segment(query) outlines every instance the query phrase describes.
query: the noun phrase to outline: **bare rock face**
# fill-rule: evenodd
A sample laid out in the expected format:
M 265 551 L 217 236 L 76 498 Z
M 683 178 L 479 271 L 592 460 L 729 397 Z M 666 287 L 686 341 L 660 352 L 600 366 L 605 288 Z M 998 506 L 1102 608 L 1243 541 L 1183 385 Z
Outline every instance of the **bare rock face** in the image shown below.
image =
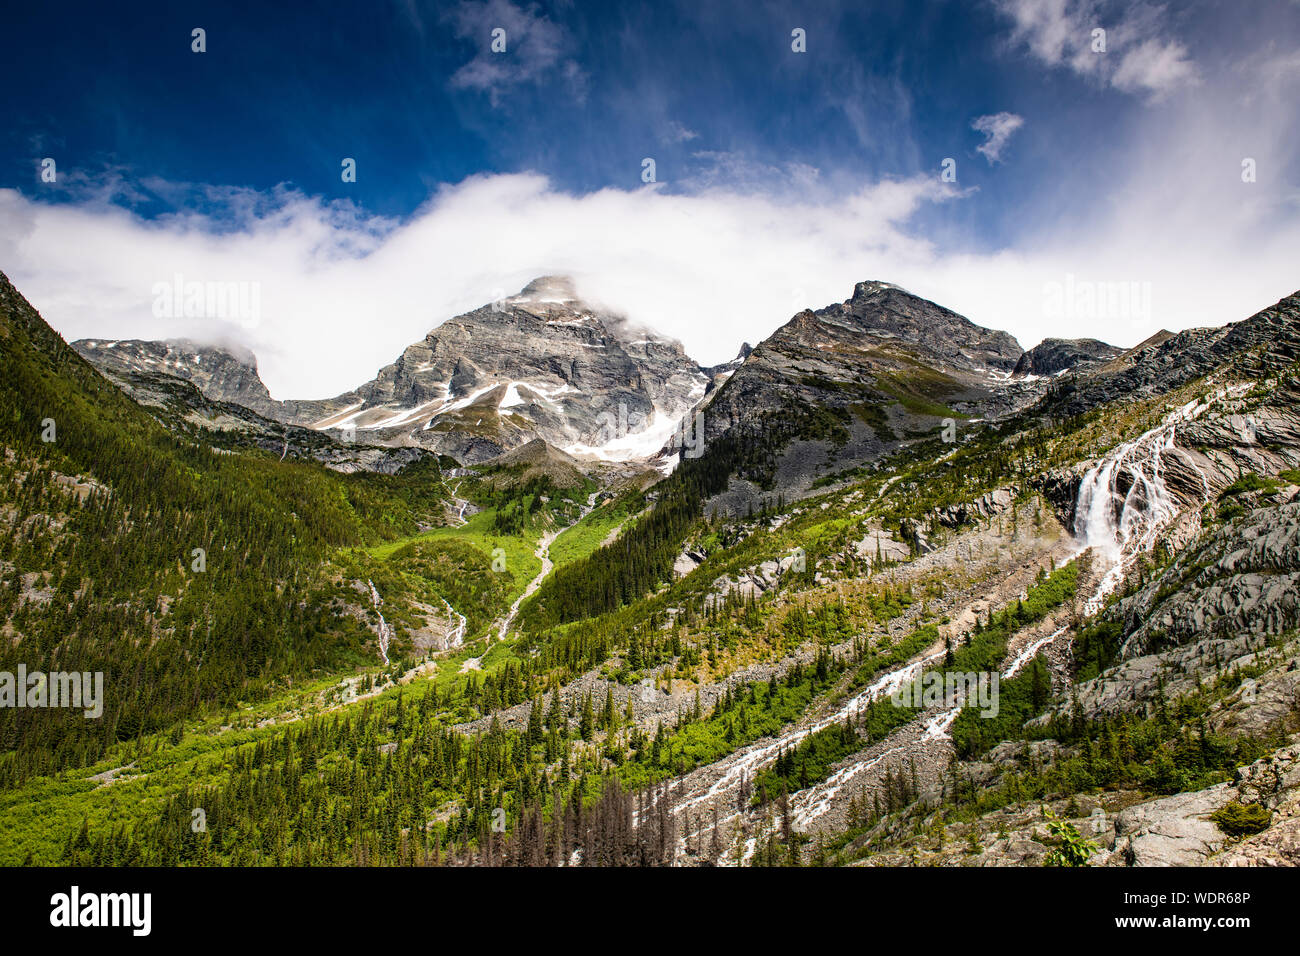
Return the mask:
M 1293 744 L 1238 770 L 1233 782 L 1142 803 L 1123 810 L 1117 817 L 1107 853 L 1093 862 L 1113 866 L 1300 866 L 1300 748 Z M 1211 817 L 1216 811 L 1234 801 L 1247 805 L 1256 805 L 1271 811 L 1268 826 L 1262 832 L 1242 838 L 1225 833 Z
M 1235 784 L 1239 800 L 1245 804 L 1259 804 L 1272 812 L 1270 825 L 1266 830 L 1235 843 L 1217 857 L 1209 861 L 1209 865 L 1230 867 L 1247 866 L 1300 866 L 1300 747 L 1293 746 L 1280 749 L 1272 755 L 1239 770 Z
M 535 279 L 518 294 L 450 319 L 407 348 L 367 384 L 331 399 L 274 401 L 258 376 L 254 356 L 235 346 L 200 346 L 188 341 L 153 342 L 84 340 L 74 344 L 83 356 L 111 375 L 129 372 L 180 377 L 195 384 L 212 400 L 240 404 L 276 421 L 335 432 L 355 432 L 355 440 L 374 445 L 409 445 L 444 453 L 466 463 L 482 462 L 537 439 L 580 456 L 628 458 L 649 457 L 661 448 L 682 416 L 703 396 L 712 376 L 687 356 L 678 342 L 632 326 L 623 318 L 582 302 L 568 278 L 548 276 Z
M 988 519 L 1000 514 L 1011 508 L 1020 490 L 1015 486 L 1010 486 L 985 493 L 973 501 L 944 507 L 933 512 L 936 521 L 945 526 L 955 528 L 977 519 Z
M 264 393 L 251 355 L 236 350 L 174 342 L 120 342 L 111 348 L 109 343 L 86 339 L 75 345 L 109 379 L 168 426 L 186 429 L 196 426 L 207 431 L 217 445 L 228 450 L 253 446 L 286 458 L 309 458 L 343 474 L 363 471 L 393 474 L 431 453 L 411 445 L 392 446 L 355 441 L 352 437 L 283 423 L 254 410 L 252 406 L 268 407 L 257 398 Z M 179 375 L 159 370 L 164 361 Z M 271 402 L 270 411 L 282 404 Z
M 1162 333 L 1108 362 L 1081 369 L 1079 374 L 1063 376 L 1063 381 L 1054 384 L 1047 400 L 1056 413 L 1079 414 L 1108 402 L 1161 395 L 1230 364 L 1254 378 L 1284 370 L 1300 359 L 1300 292 L 1296 292 L 1245 320 L 1216 328 L 1189 329 L 1175 334 Z
M 103 372 L 118 378 L 131 373 L 137 376 L 167 376 L 191 382 L 210 400 L 239 404 L 269 418 L 284 418 L 282 403 L 274 401 L 258 373 L 255 356 L 241 346 L 230 344 L 201 344 L 184 338 L 158 341 L 83 339 L 70 343 L 80 354 Z
M 707 435 L 711 438 L 764 411 L 776 412 L 789 402 L 843 408 L 859 403 L 890 405 L 901 402 L 920 413 L 935 412 L 944 401 L 976 405 L 992 396 L 989 381 L 1009 375 L 1023 351 L 1009 333 L 985 329 L 957 314 L 885 282 L 859 282 L 850 300 L 821 309 L 801 311 L 754 350 L 706 406 Z
M 1124 350 L 1095 339 L 1070 339 L 1048 338 L 1020 356 L 1013 372 L 1015 376 L 1035 375 L 1046 376 L 1111 360 L 1123 354 Z
M 469 461 L 480 461 L 540 437 L 555 447 L 581 454 L 676 422 L 704 392 L 707 380 L 702 369 L 686 356 L 679 343 L 630 326 L 624 320 L 582 302 L 567 278 L 550 276 L 536 279 L 516 295 L 450 319 L 410 346 L 368 384 L 320 405 L 317 428 L 349 424 L 390 441 L 400 436 Z
M 1058 716 L 1074 705 L 1089 718 L 1127 713 L 1150 713 L 1160 695 L 1172 698 L 1191 693 L 1226 670 L 1250 668 L 1256 673 L 1224 707 L 1209 718 L 1215 732 L 1259 735 L 1300 705 L 1300 660 L 1292 632 L 1300 623 L 1300 490 L 1290 487 L 1260 498 L 1239 517 L 1203 532 L 1165 568 L 1118 601 L 1104 616 L 1119 626 L 1118 660 L 1095 678 L 1081 682 L 1072 691 L 1070 704 L 1056 708 Z
M 1102 862 L 1111 866 L 1190 866 L 1203 864 L 1207 857 L 1223 848 L 1228 838 L 1209 816 L 1233 798 L 1230 785 L 1225 783 L 1205 790 L 1183 793 L 1131 807 L 1121 812 L 1115 822 L 1113 845 L 1110 853 Z
M 906 441 L 935 433 L 948 421 L 993 416 L 1037 398 L 1042 389 L 1009 381 L 1022 350 L 1010 334 L 983 328 L 951 311 L 886 282 L 858 282 L 850 299 L 821 309 L 802 311 L 760 344 L 700 404 L 705 445 L 727 436 L 731 443 L 762 449 L 736 471 L 773 494 L 802 495 L 825 472 L 880 459 Z M 727 501 L 723 510 L 743 513 L 747 501 Z
M 685 550 L 675 558 L 672 571 L 674 578 L 681 578 L 692 572 L 705 560 L 706 556 L 698 551 Z
M 1260 508 L 1199 540 L 1198 544 L 1179 555 L 1173 566 L 1137 593 L 1123 600 L 1116 612 L 1127 622 L 1125 648 L 1131 653 L 1223 635 L 1277 634 L 1300 623 L 1300 500 L 1274 507 Z M 1174 588 L 1182 580 L 1189 579 L 1186 586 Z
M 1264 866 L 1272 867 L 1283 866 L 1300 866 L 1300 819 L 1290 818 L 1274 825 L 1264 832 L 1229 848 L 1216 857 L 1206 861 L 1206 865 L 1225 867 Z

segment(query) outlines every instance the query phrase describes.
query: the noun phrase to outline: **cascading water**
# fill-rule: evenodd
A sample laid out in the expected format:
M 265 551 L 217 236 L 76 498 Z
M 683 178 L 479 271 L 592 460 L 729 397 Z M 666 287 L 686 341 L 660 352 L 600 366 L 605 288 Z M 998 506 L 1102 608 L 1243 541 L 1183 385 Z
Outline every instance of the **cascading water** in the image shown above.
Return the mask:
M 459 648 L 462 644 L 467 624 L 466 616 L 456 611 L 445 598 L 441 598 L 445 606 L 450 617 L 454 617 L 458 619 L 458 623 L 455 629 L 447 639 L 445 649 Z
M 1121 580 L 1131 560 L 1153 548 L 1182 506 L 1165 481 L 1169 459 L 1178 458 L 1200 476 L 1205 498 L 1211 497 L 1210 485 L 1193 458 L 1176 444 L 1177 426 L 1199 418 L 1218 398 L 1239 393 L 1250 386 L 1228 386 L 1208 396 L 1204 402 L 1193 401 L 1175 410 L 1158 426 L 1110 451 L 1083 476 L 1076 500 L 1074 528 L 1079 553 L 1092 547 L 1107 570 L 1084 608 L 1085 617 L 1096 613 Z M 673 813 L 693 810 L 697 805 L 715 803 L 717 799 L 810 734 L 859 713 L 869 703 L 916 677 L 927 665 L 942 655 L 941 651 L 890 672 L 820 721 L 742 750 L 716 764 L 720 774 L 674 806 Z M 947 737 L 960 708 L 951 708 L 926 718 L 915 735 L 865 761 L 840 767 L 825 780 L 791 797 L 791 814 L 795 827 L 805 830 L 826 811 L 847 785 L 884 761 Z M 1024 646 L 1002 671 L 1002 680 L 1014 677 L 1036 654 L 1071 631 L 1066 625 Z M 761 832 L 747 838 L 741 858 L 746 863 L 757 849 Z M 731 808 L 718 818 L 718 825 L 731 826 L 745 811 Z M 713 824 L 705 824 L 698 832 L 705 833 Z
M 389 664 L 388 649 L 391 633 L 390 628 L 379 609 L 382 601 L 377 590 L 372 581 L 368 581 L 373 605 L 379 618 L 378 634 L 379 642 L 379 647 L 384 664 Z
M 1081 551 L 1091 548 L 1109 564 L 1093 596 L 1084 604 L 1084 617 L 1097 613 L 1122 578 L 1131 559 L 1152 549 L 1163 531 L 1177 515 L 1180 505 L 1164 480 L 1165 458 L 1188 455 L 1174 444 L 1178 425 L 1198 418 L 1215 401 L 1236 390 L 1229 388 L 1217 391 L 1204 402 L 1192 401 L 1173 411 L 1162 423 L 1134 440 L 1117 446 L 1083 476 L 1076 501 L 1074 529 Z M 1205 496 L 1210 497 L 1210 485 L 1197 465 L 1190 463 L 1201 479 Z M 1120 482 L 1126 477 L 1129 482 L 1126 488 Z
M 1096 592 L 1085 605 L 1084 616 L 1095 614 L 1120 581 L 1130 559 L 1153 548 L 1159 533 L 1177 513 L 1177 506 L 1161 474 L 1163 457 L 1173 449 L 1176 425 L 1170 422 L 1151 430 L 1135 440 L 1118 446 L 1085 475 L 1081 483 L 1076 506 L 1075 532 L 1083 548 L 1092 548 L 1108 565 Z M 1125 477 L 1129 482 L 1126 490 L 1120 483 Z

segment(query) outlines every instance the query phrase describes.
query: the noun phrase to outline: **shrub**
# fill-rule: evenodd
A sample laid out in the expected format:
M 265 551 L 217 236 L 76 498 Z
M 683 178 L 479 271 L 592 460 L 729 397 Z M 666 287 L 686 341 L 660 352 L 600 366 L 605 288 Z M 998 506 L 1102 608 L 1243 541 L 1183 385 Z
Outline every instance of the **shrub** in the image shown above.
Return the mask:
M 1261 832 L 1269 826 L 1271 821 L 1271 811 L 1258 804 L 1244 804 L 1234 800 L 1213 813 L 1211 817 L 1223 832 L 1231 836 L 1247 836 Z

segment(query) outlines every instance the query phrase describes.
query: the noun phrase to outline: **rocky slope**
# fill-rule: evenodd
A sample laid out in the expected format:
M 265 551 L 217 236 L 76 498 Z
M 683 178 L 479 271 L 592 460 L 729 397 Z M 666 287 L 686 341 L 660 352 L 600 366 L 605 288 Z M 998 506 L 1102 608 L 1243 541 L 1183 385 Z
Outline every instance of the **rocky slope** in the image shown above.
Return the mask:
M 875 460 L 910 439 L 933 435 L 946 423 L 996 415 L 1031 401 L 1042 392 L 1034 385 L 1008 381 L 1023 351 L 1009 333 L 985 329 L 948 310 L 886 282 L 858 282 L 850 299 L 821 309 L 802 311 L 755 348 L 738 368 L 701 403 L 702 436 L 685 435 L 671 449 L 689 448 L 692 440 L 706 444 L 732 432 L 762 434 L 766 444 L 765 491 L 790 497 L 805 493 L 820 474 Z M 754 489 L 740 484 L 719 505 L 732 513 L 742 511 L 758 497 Z
M 415 446 L 392 446 L 357 440 L 354 432 L 325 431 L 284 423 L 285 405 L 271 399 L 258 375 L 252 355 L 235 347 L 202 346 L 183 340 L 163 342 L 81 340 L 72 346 L 135 401 L 150 409 L 165 425 L 183 431 L 202 429 L 213 444 L 229 449 L 256 447 L 287 458 L 310 458 L 340 472 L 368 471 L 390 474 L 432 453 Z
M 1097 364 L 1111 360 L 1123 354 L 1124 350 L 1095 339 L 1069 339 L 1047 338 L 1023 354 L 1017 362 L 1013 374 L 1017 376 L 1032 375 L 1053 375 L 1082 366 Z
M 441 451 L 465 462 L 483 461 L 538 437 L 573 454 L 621 458 L 653 452 L 691 404 L 704 392 L 707 377 L 676 342 L 635 327 L 580 300 L 570 279 L 551 276 L 536 279 L 516 295 L 446 321 L 380 371 L 373 381 L 320 405 L 314 427 L 334 428 L 349 425 L 387 442 L 409 442 Z
M 236 344 L 201 344 L 185 338 L 159 341 L 82 339 L 70 343 L 80 354 L 103 372 L 120 381 L 129 376 L 132 383 L 146 379 L 177 378 L 193 383 L 206 397 L 217 402 L 235 403 L 269 418 L 280 420 L 288 418 L 282 403 L 274 401 L 257 371 L 256 358 L 251 352 Z
M 316 429 L 345 432 L 368 444 L 418 447 L 447 454 L 467 464 L 484 461 L 538 438 L 583 458 L 619 460 L 648 457 L 661 447 L 683 415 L 725 369 L 705 370 L 687 356 L 678 342 L 630 325 L 625 319 L 582 302 L 568 278 L 549 276 L 534 280 L 518 294 L 445 321 L 362 386 L 331 399 L 274 401 L 258 376 L 254 357 L 232 346 L 200 346 L 188 341 L 159 342 L 83 340 L 75 344 L 79 352 L 108 374 L 167 375 L 195 383 L 211 400 L 238 403 L 270 419 Z
M 1191 329 L 1175 334 L 1161 333 L 1116 358 L 1052 386 L 1051 408 L 1067 414 L 1078 414 L 1105 403 L 1160 395 L 1228 365 L 1254 377 L 1287 368 L 1300 359 L 1300 291 L 1244 320 L 1214 328 Z

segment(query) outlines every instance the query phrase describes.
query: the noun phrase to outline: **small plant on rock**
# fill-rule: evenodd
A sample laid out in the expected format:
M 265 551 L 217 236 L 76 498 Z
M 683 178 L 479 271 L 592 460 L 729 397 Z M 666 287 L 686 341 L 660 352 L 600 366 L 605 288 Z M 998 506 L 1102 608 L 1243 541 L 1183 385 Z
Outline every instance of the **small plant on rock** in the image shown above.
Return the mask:
M 1057 843 L 1044 858 L 1044 866 L 1056 866 L 1077 867 L 1086 865 L 1091 855 L 1099 849 L 1099 844 L 1084 837 L 1073 824 L 1057 819 L 1049 811 L 1045 814 L 1048 818 L 1047 831 Z
M 1248 836 L 1261 832 L 1271 824 L 1271 812 L 1266 808 L 1258 804 L 1243 804 L 1235 799 L 1211 814 L 1211 818 L 1225 834 L 1236 837 Z

